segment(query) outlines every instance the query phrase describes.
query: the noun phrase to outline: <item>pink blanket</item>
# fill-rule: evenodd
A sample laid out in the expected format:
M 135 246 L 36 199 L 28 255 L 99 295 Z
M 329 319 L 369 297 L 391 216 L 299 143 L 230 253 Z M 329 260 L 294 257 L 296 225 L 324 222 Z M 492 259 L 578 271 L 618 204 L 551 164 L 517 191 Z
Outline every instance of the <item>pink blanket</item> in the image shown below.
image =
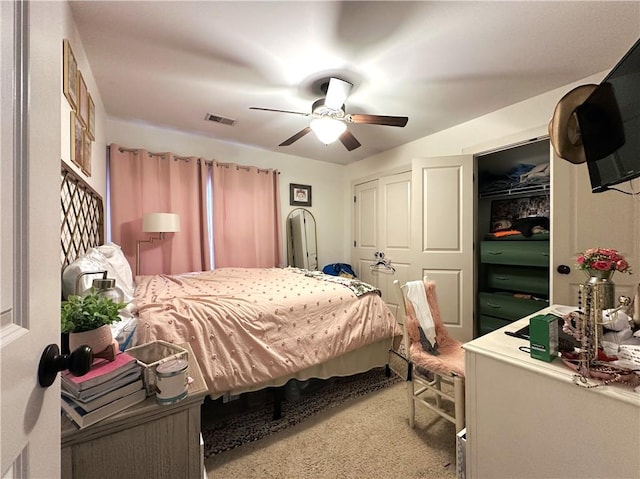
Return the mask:
M 135 301 L 139 316 L 137 335 L 138 344 L 160 339 L 174 343 L 189 342 L 203 372 L 210 392 L 220 394 L 262 384 L 272 379 L 288 375 L 375 342 L 399 334 L 393 315 L 377 293 L 366 293 L 358 296 L 344 285 L 306 276 L 292 269 L 264 269 L 222 268 L 213 271 L 170 276 L 162 275 L 139 277 L 135 295 Z

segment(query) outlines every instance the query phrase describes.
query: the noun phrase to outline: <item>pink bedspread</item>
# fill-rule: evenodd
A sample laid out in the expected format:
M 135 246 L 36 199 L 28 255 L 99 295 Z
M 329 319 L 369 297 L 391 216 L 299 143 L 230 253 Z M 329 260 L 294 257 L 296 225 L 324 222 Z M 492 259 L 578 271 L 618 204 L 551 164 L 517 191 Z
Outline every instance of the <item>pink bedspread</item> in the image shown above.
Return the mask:
M 288 375 L 369 344 L 399 334 L 393 314 L 377 293 L 368 293 L 358 296 L 344 285 L 305 276 L 291 269 L 265 269 L 221 268 L 214 271 L 171 276 L 163 275 L 139 277 L 135 297 L 139 318 L 137 333 L 138 345 L 158 339 L 174 343 L 189 342 L 198 360 L 211 394 L 237 391 L 265 383 L 272 379 Z

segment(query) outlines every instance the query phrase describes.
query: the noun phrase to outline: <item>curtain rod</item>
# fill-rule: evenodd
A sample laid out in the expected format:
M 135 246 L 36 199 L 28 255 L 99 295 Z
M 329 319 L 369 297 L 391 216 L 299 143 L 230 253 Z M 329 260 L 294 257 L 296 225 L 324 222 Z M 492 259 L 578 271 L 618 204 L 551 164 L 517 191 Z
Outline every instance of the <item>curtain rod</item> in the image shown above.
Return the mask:
M 242 169 L 248 171 L 250 171 L 252 167 L 250 166 L 242 165 L 238 165 L 231 163 L 219 163 L 219 162 L 215 165 L 227 168 L 235 166 L 236 170 Z M 271 170 L 258 168 L 256 167 L 257 172 L 260 173 L 269 173 L 270 171 Z M 208 160 L 205 160 L 207 164 L 213 164 L 213 162 Z M 276 170 L 277 174 L 280 174 L 280 172 Z
M 138 149 L 132 149 L 121 147 L 119 147 L 119 151 L 122 152 L 130 152 L 136 154 L 137 154 L 142 150 Z M 158 156 L 165 160 L 167 153 L 165 153 L 147 152 L 148 156 L 152 157 L 153 156 Z M 175 161 L 176 160 L 182 160 L 188 162 L 192 159 L 189 157 L 182 157 L 177 155 L 173 155 Z
M 235 165 L 231 163 L 216 163 L 217 166 L 222 166 L 228 168 L 234 165 L 238 170 L 243 169 L 249 172 L 252 167 L 248 166 L 240 165 Z M 132 148 L 119 147 L 119 152 L 130 152 L 136 154 L 143 150 Z M 163 153 L 147 152 L 148 156 L 158 156 L 165 160 L 167 153 Z M 209 165 L 213 165 L 215 161 L 198 158 L 197 160 L 199 165 L 203 161 Z M 188 162 L 192 159 L 189 157 L 184 157 L 173 155 L 175 160 L 180 160 Z M 269 173 L 269 170 L 257 168 L 257 172 Z M 279 170 L 275 170 L 276 174 L 280 174 Z
M 119 147 L 119 151 L 122 152 L 130 152 L 135 154 L 139 154 L 138 153 L 143 150 L 137 149 L 133 149 L 121 147 Z M 147 152 L 148 156 L 158 156 L 164 159 L 166 157 L 166 153 Z M 176 158 L 183 159 L 179 157 L 178 157 Z

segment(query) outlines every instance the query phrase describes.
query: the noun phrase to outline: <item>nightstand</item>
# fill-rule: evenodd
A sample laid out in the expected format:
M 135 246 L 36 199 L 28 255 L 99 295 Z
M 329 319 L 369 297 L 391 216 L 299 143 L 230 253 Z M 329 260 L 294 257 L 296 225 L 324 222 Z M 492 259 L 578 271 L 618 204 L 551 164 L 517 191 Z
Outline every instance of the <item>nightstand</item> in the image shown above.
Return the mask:
M 181 344 L 188 352 L 188 374 L 194 381 L 190 384 L 188 397 L 179 402 L 169 406 L 157 404 L 155 396 L 149 397 L 143 402 L 84 429 L 80 430 L 63 414 L 61 423 L 61 477 L 78 479 L 93 477 L 121 479 L 126 476 L 138 479 L 203 479 L 203 465 L 200 438 L 200 407 L 207 393 L 206 384 L 192 350 L 188 344 Z

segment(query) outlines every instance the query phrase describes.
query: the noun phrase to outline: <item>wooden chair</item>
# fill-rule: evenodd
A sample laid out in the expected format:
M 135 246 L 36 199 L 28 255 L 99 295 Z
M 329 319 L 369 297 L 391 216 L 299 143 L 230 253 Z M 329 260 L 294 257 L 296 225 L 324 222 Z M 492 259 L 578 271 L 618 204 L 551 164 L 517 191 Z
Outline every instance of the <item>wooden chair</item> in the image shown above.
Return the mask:
M 435 282 L 424 277 L 423 281 L 427 302 L 435 327 L 438 356 L 425 351 L 420 340 L 419 323 L 412 302 L 406 297 L 407 285 L 400 286 L 399 281 L 393 281 L 401 301 L 399 304 L 404 306 L 403 339 L 405 359 L 408 363 L 407 374 L 407 395 L 409 406 L 409 425 L 414 428 L 416 402 L 424 405 L 455 425 L 456 434 L 465 427 L 465 398 L 464 353 L 461 343 L 451 337 L 442 321 L 438 305 Z M 452 387 L 442 389 L 442 384 L 448 384 Z M 445 402 L 449 402 L 449 408 L 444 407 Z M 451 414 L 451 403 L 453 403 L 453 414 Z

